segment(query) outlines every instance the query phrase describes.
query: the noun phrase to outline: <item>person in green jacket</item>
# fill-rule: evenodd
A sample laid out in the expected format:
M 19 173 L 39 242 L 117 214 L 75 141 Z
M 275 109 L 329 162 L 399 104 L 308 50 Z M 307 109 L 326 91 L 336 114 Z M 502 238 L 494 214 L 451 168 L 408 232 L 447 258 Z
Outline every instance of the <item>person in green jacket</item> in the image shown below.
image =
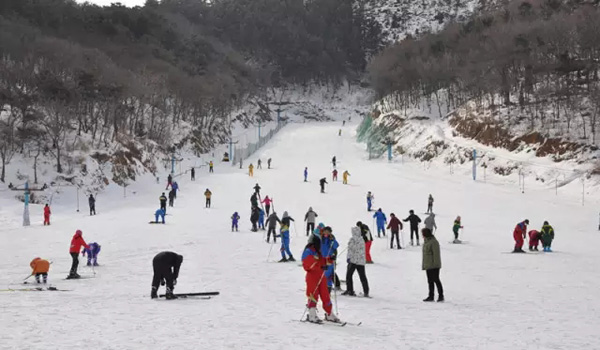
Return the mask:
M 552 252 L 551 247 L 552 242 L 554 238 L 554 232 L 553 227 L 549 225 L 548 221 L 544 221 L 543 226 L 540 232 L 542 245 L 543 245 L 543 250 L 546 252 Z
M 461 217 L 459 216 L 458 215 L 454 222 L 453 228 L 454 238 L 455 236 L 453 243 L 460 243 L 462 242 L 458 239 L 459 231 L 459 230 L 463 228 L 463 226 L 461 226 Z
M 426 302 L 430 302 L 434 301 L 434 283 L 437 287 L 438 295 L 438 302 L 443 302 L 444 298 L 443 287 L 439 277 L 441 266 L 441 258 L 439 242 L 437 240 L 433 235 L 430 229 L 424 227 L 421 232 L 423 236 L 424 240 L 422 251 L 423 256 L 422 259 L 422 270 L 426 271 L 427 278 L 428 282 L 429 294 L 427 298 L 422 301 Z

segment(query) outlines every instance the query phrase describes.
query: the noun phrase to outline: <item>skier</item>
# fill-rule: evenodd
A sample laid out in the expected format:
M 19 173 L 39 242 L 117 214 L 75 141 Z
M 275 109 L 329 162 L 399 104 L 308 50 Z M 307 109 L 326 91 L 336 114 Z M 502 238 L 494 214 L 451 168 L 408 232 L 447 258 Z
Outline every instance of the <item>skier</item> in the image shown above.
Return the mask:
M 453 243 L 460 243 L 462 242 L 458 239 L 459 231 L 459 230 L 463 228 L 463 226 L 461 226 L 461 217 L 459 216 L 458 215 L 456 219 L 455 219 L 453 227 L 454 239 Z
M 422 270 L 425 270 L 427 276 L 429 293 L 427 298 L 422 301 L 429 302 L 434 301 L 434 283 L 437 287 L 438 295 L 438 302 L 443 302 L 444 298 L 443 287 L 439 277 L 441 266 L 441 256 L 439 243 L 428 228 L 423 228 L 422 232 L 424 240 L 424 244 L 422 248 L 423 255 L 422 260 Z
M 324 227 L 320 230 L 321 244 L 321 250 L 322 256 L 325 260 L 327 268 L 324 275 L 326 279 L 329 292 L 333 289 L 334 284 L 334 280 L 336 280 L 335 267 L 335 262 L 337 255 L 337 250 L 339 246 L 338 242 L 332 233 L 332 228 L 328 226 Z
M 232 227 L 231 229 L 233 233 L 234 229 L 236 230 L 234 231 L 238 232 L 238 223 L 240 219 L 238 212 L 234 212 L 234 213 L 231 218 L 232 220 Z
M 214 173 L 214 164 L 212 160 L 209 163 L 209 173 Z
M 269 243 L 270 237 L 272 232 L 274 241 L 276 244 L 276 227 L 277 223 L 282 223 L 275 212 L 273 212 L 267 219 L 266 223 L 268 228 L 267 235 L 267 243 Z
M 251 208 L 260 206 L 258 204 L 258 196 L 256 192 L 254 192 L 251 196 L 250 200 L 251 202 Z
M 310 241 L 306 246 L 302 256 L 302 261 L 303 267 L 306 272 L 306 295 L 308 299 L 307 307 L 308 309 L 308 316 L 307 321 L 315 323 L 319 323 L 323 322 L 317 316 L 316 308 L 319 297 L 321 298 L 323 308 L 325 312 L 325 320 L 333 322 L 340 322 L 339 318 L 332 312 L 332 305 L 326 282 L 323 278 L 327 267 L 324 259 L 321 255 L 320 249 L 321 245 L 321 241 L 319 235 L 312 235 Z
M 51 212 L 50 208 L 48 204 L 45 204 L 44 211 L 44 223 L 43 221 L 44 226 L 46 225 L 50 225 L 50 218 Z
M 248 168 L 248 173 L 250 177 L 253 177 L 253 173 L 254 167 L 252 163 L 251 163 Z
M 257 164 L 257 169 L 262 169 L 262 163 L 261 159 L 258 159 Z
M 341 136 L 342 130 L 343 129 L 339 129 L 338 136 Z
M 527 219 L 517 224 L 513 232 L 513 237 L 515 241 L 515 247 L 513 251 L 513 253 L 525 253 L 525 251 L 523 251 L 522 247 L 524 243 L 524 239 L 526 236 L 527 229 L 527 225 L 529 225 L 529 220 Z
M 343 120 L 343 126 L 345 126 L 346 122 L 347 121 Z
M 348 265 L 347 266 L 346 280 L 347 290 L 341 295 L 356 296 L 353 286 L 353 275 L 355 271 L 358 271 L 363 290 L 363 294 L 365 297 L 369 297 L 369 289 L 368 282 L 365 271 L 366 258 L 365 247 L 361 234 L 361 227 L 353 227 L 351 231 L 352 235 L 348 243 L 347 260 Z
M 355 225 L 361 229 L 361 234 L 365 244 L 366 263 L 369 264 L 373 264 L 373 263 L 370 252 L 373 240 L 373 237 L 370 230 L 368 226 L 359 221 L 359 222 Z
M 251 210 L 251 213 L 250 220 L 252 224 L 252 228 L 251 230 L 252 232 L 256 232 L 258 231 L 258 227 L 257 227 L 260 215 L 259 213 L 259 209 L 257 206 L 253 206 Z
M 154 299 L 158 297 L 157 293 L 159 286 L 159 284 L 164 285 L 166 284 L 166 291 L 165 295 L 166 299 L 174 299 L 177 297 L 173 295 L 174 286 L 176 285 L 179 272 L 183 260 L 183 256 L 180 255 L 173 252 L 165 251 L 157 254 L 153 259 L 153 276 L 151 294 L 151 298 Z
M 87 253 L 87 266 L 99 266 L 97 262 L 97 257 L 99 253 L 101 250 L 101 245 L 96 242 L 94 242 L 89 244 L 89 248 L 84 249 L 81 256 L 85 256 Z
M 160 208 L 155 211 L 155 223 L 159 223 L 159 217 L 161 218 L 162 224 L 165 224 L 165 220 L 166 212 L 164 208 Z
M 88 199 L 90 212 L 90 216 L 92 215 L 96 215 L 95 204 L 96 201 L 93 195 L 91 193 Z
M 174 189 L 171 189 L 169 192 L 168 197 L 169 203 L 169 207 L 173 207 L 174 203 L 175 196 L 175 192 Z
M 174 193 L 174 198 L 176 198 L 177 194 L 177 192 L 179 189 L 178 183 L 175 181 L 174 181 L 171 186 L 172 190 Z
M 262 230 L 265 230 L 265 212 L 262 208 L 258 208 L 259 213 L 258 224 L 258 228 Z
M 540 232 L 536 230 L 532 230 L 528 232 L 529 238 L 529 251 L 538 251 L 538 247 L 541 236 Z M 546 251 L 546 249 L 544 246 L 544 251 Z
M 268 217 L 270 213 L 270 209 L 272 202 L 273 202 L 271 198 L 267 195 L 264 200 L 261 201 L 261 203 L 265 204 L 265 206 L 266 216 Z
M 369 213 L 372 209 L 372 206 L 374 198 L 374 195 L 373 195 L 370 190 L 367 194 L 367 209 Z
M 308 169 L 306 166 L 303 173 L 304 177 L 304 182 L 307 182 L 308 173 Z
M 390 221 L 386 229 L 390 229 L 392 233 L 391 238 L 390 245 L 390 249 L 393 249 L 393 245 L 394 237 L 396 238 L 397 245 L 397 249 L 402 249 L 399 238 L 399 233 L 403 228 L 402 222 L 396 217 L 394 213 L 390 213 Z
M 348 184 L 348 178 L 350 175 L 348 171 L 346 171 L 348 170 L 344 171 L 343 176 L 343 184 Z
M 285 218 L 286 212 L 284 212 L 284 217 L 282 218 L 282 222 L 280 230 L 281 241 L 281 245 L 280 252 L 281 250 L 282 259 L 278 262 L 285 262 L 289 261 L 294 262 L 295 260 L 292 255 L 289 247 L 290 243 L 289 222 L 288 220 L 288 225 L 284 224 L 283 221 Z M 289 257 L 286 258 L 286 252 Z
M 326 180 L 326 178 L 322 178 L 321 180 L 320 178 L 320 185 L 321 193 L 325 193 L 325 184 L 328 184 Z
M 281 219 L 281 223 L 279 223 L 283 226 L 284 225 L 289 227 L 291 223 L 291 221 L 296 221 L 291 217 L 289 216 L 287 211 L 284 211 L 283 215 Z
M 315 228 L 315 220 L 318 215 L 317 213 L 313 211 L 312 207 L 310 207 L 305 215 L 305 219 L 303 220 L 307 222 L 306 231 L 306 235 L 309 236 L 309 235 Z
M 376 219 L 377 227 L 378 238 L 382 237 L 381 236 L 380 234 L 382 231 L 384 238 L 385 236 L 385 224 L 387 224 L 387 219 L 381 208 L 379 208 L 375 214 L 372 217 Z
M 435 215 L 434 213 L 430 213 L 426 219 L 425 218 L 424 223 L 425 227 L 429 229 L 433 232 L 435 228 L 436 231 L 437 230 L 437 226 L 435 220 Z
M 211 202 L 212 192 L 207 188 L 205 192 L 204 193 L 206 199 L 205 206 L 206 208 L 210 208 L 211 206 Z
M 414 214 L 414 210 L 410 210 L 409 212 L 409 216 L 405 219 L 402 221 L 406 222 L 410 222 L 411 240 L 411 246 L 414 245 L 413 236 L 417 237 L 416 238 L 417 246 L 419 246 L 419 224 L 421 220 L 418 216 Z
M 332 161 L 332 162 L 334 169 L 336 166 L 337 161 L 336 160 L 336 156 L 333 156 Z
M 173 179 L 171 174 L 169 174 L 167 180 L 167 185 L 165 189 L 165 190 L 169 189 L 169 186 L 172 186 L 172 179 Z
M 428 204 L 427 213 L 433 213 L 433 211 L 432 209 L 434 200 L 431 194 L 429 194 L 428 200 Z
M 338 173 L 337 169 L 334 169 L 332 173 L 332 181 L 337 181 L 338 179 Z
M 193 166 L 191 169 L 191 181 L 195 181 L 195 169 Z
M 164 210 L 166 216 L 166 210 L 167 200 L 167 196 L 166 198 L 164 191 L 159 198 L 160 206 L 161 209 L 165 209 Z
M 72 258 L 72 264 L 69 275 L 68 274 L 67 279 L 73 279 L 80 278 L 80 275 L 76 272 L 79 264 L 78 256 L 82 246 L 89 249 L 88 245 L 85 241 L 82 236 L 82 230 L 77 230 L 72 239 L 70 247 L 69 252 Z
M 261 188 L 258 183 L 254 186 L 255 193 L 258 195 L 260 195 L 260 190 Z
M 552 252 L 551 247 L 552 242 L 554 238 L 554 231 L 553 227 L 549 225 L 548 221 L 544 221 L 543 226 L 540 233 L 541 233 L 541 239 L 543 247 L 545 252 Z
M 268 169 L 271 169 L 271 161 L 272 161 L 270 157 L 267 162 L 268 164 Z
M 30 266 L 32 269 L 31 275 L 35 276 L 36 283 L 40 284 L 40 277 L 41 275 L 43 284 L 47 284 L 47 279 L 50 266 L 49 260 L 41 259 L 40 257 L 36 257 L 30 262 Z

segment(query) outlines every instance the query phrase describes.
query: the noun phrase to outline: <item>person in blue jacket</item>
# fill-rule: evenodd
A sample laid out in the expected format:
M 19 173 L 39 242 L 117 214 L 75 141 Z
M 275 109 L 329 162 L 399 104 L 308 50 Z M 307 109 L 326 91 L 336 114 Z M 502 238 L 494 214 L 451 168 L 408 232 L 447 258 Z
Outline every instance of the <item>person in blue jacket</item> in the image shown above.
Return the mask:
M 281 252 L 282 258 L 279 262 L 295 261 L 290 251 L 289 244 L 290 246 L 290 241 L 289 226 L 284 224 L 282 224 L 280 233 L 281 239 L 281 246 L 280 250 Z M 287 254 L 290 257 L 286 257 L 286 252 Z
M 234 212 L 234 213 L 231 218 L 232 220 L 232 232 L 233 232 L 235 228 L 236 233 L 238 230 L 238 223 L 240 219 L 238 212 Z
M 177 182 L 173 182 L 171 186 L 173 191 L 174 191 L 174 198 L 176 199 L 178 188 L 179 190 L 179 187 Z
M 265 211 L 261 208 L 259 208 L 259 219 L 258 223 L 259 229 L 264 230 L 265 230 Z
M 89 248 L 84 248 L 82 254 L 84 257 L 87 253 L 87 266 L 99 266 L 97 262 L 97 256 L 101 250 L 101 246 L 96 242 L 94 242 L 89 244 Z
M 381 237 L 379 232 L 383 232 L 383 236 L 385 237 L 385 228 L 387 223 L 387 219 L 381 208 L 379 208 L 375 214 L 373 216 L 376 220 L 378 237 Z
M 308 173 L 308 169 L 309 168 L 305 167 L 304 171 L 303 175 L 304 173 L 304 182 L 307 182 Z
M 160 216 L 162 220 L 162 224 L 165 224 L 165 217 L 166 213 L 165 209 L 161 208 L 157 210 L 156 209 L 155 216 L 155 223 L 159 223 L 159 218 Z
M 327 264 L 327 268 L 324 273 L 327 283 L 328 288 L 330 292 L 333 288 L 334 284 L 335 272 L 335 260 L 337 256 L 337 249 L 339 246 L 339 244 L 334 236 L 333 236 L 331 227 L 327 226 L 328 227 L 323 227 L 320 233 L 321 237 L 321 251 L 322 257 L 326 259 Z

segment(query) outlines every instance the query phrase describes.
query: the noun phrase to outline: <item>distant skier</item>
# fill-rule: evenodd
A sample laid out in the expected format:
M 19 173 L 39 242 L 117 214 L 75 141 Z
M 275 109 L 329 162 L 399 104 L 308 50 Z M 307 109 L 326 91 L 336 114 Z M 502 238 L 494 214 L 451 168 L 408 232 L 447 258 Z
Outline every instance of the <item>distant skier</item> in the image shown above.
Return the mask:
M 30 262 L 30 266 L 32 269 L 31 275 L 35 277 L 36 283 L 40 284 L 41 283 L 46 284 L 49 270 L 50 266 L 50 262 L 47 260 L 39 258 L 41 257 L 36 257 Z M 42 277 L 42 282 L 40 281 L 40 277 Z
M 381 208 L 379 208 L 375 214 L 372 216 L 376 219 L 378 238 L 382 237 L 381 236 L 381 232 L 382 233 L 385 238 L 385 228 L 387 223 L 387 219 Z
M 333 167 L 335 168 L 337 163 L 336 156 L 333 156 L 332 161 Z
M 166 212 L 164 208 L 160 208 L 155 211 L 155 223 L 159 223 L 159 216 L 161 219 L 162 224 L 165 224 L 165 220 Z
M 433 213 L 433 204 L 434 200 L 431 194 L 429 194 L 428 200 L 428 204 L 427 213 Z
M 335 261 L 337 257 L 337 251 L 339 244 L 335 237 L 332 233 L 332 228 L 328 226 L 324 227 L 320 230 L 321 244 L 321 250 L 322 256 L 325 260 L 327 268 L 324 276 L 327 281 L 328 291 L 329 289 L 330 293 L 334 286 L 335 275 Z
M 88 199 L 90 214 L 90 216 L 95 215 L 96 215 L 96 211 L 95 206 L 96 200 L 92 194 L 91 193 Z
M 372 211 L 372 206 L 374 198 L 374 195 L 369 191 L 366 198 L 367 200 L 367 209 L 369 212 Z
M 78 267 L 79 263 L 78 256 L 82 246 L 89 249 L 88 245 L 85 241 L 82 236 L 82 231 L 78 229 L 72 238 L 70 246 L 69 252 L 72 258 L 72 264 L 69 275 L 68 275 L 67 279 L 73 279 L 80 278 L 80 276 L 77 272 Z
M 207 188 L 205 192 L 204 193 L 206 199 L 205 206 L 206 208 L 210 208 L 211 206 L 211 202 L 212 192 Z
M 529 220 L 527 219 L 517 224 L 513 232 L 513 237 L 515 241 L 515 246 L 513 252 L 514 253 L 525 253 L 522 248 L 524 243 L 524 239 L 526 236 L 527 229 L 527 225 L 529 225 Z
M 191 181 L 195 181 L 195 169 L 193 166 L 191 169 Z
M 253 232 L 257 232 L 258 230 L 258 223 L 260 215 L 259 213 L 259 209 L 257 206 L 253 206 L 251 210 L 251 213 L 250 220 L 252 224 L 252 228 L 251 231 Z
M 266 223 L 268 228 L 267 235 L 267 243 L 269 243 L 271 234 L 273 235 L 273 239 L 276 244 L 276 227 L 277 223 L 282 223 L 275 212 L 273 212 L 267 219 Z
M 399 238 L 399 233 L 403 228 L 402 222 L 396 217 L 394 213 L 390 213 L 390 220 L 388 225 L 387 228 L 391 230 L 390 250 L 391 249 L 393 249 L 393 245 L 394 237 L 396 238 L 397 245 L 397 249 L 402 249 Z
M 325 193 L 325 184 L 328 184 L 326 180 L 326 178 L 322 178 L 321 180 L 320 178 L 320 185 L 321 193 Z
M 236 230 L 234 231 L 238 232 L 238 225 L 240 218 L 238 212 L 234 212 L 234 213 L 231 218 L 232 222 L 232 227 L 231 229 L 233 233 L 234 229 Z
M 529 240 L 529 251 L 538 251 L 538 246 L 540 241 L 541 235 L 539 231 L 535 230 L 531 230 L 528 232 Z M 545 248 L 544 246 L 544 251 L 546 251 Z
M 283 224 L 283 218 L 282 220 L 282 224 L 280 230 L 281 241 L 281 245 L 280 252 L 281 250 L 282 259 L 278 261 L 280 262 L 295 261 L 289 247 L 290 243 L 290 240 L 289 225 Z M 284 212 L 284 220 L 285 218 L 286 212 L 285 214 Z M 287 252 L 287 256 L 286 258 L 286 254 Z
M 50 208 L 48 204 L 45 204 L 44 211 L 44 223 L 43 221 L 44 226 L 46 225 L 50 225 L 50 218 L 51 212 Z
M 461 217 L 459 216 L 458 215 L 454 222 L 453 227 L 454 239 L 453 243 L 461 243 L 461 242 L 458 238 L 459 234 L 459 230 L 463 228 L 463 227 L 461 224 Z
M 543 226 L 540 232 L 541 236 L 541 241 L 545 252 L 552 252 L 551 245 L 554 238 L 554 231 L 553 227 L 549 225 L 548 221 L 544 221 Z
M 101 250 L 101 245 L 96 242 L 94 242 L 89 244 L 89 249 L 87 248 L 83 250 L 82 255 L 83 256 L 87 255 L 87 266 L 100 266 L 97 262 L 97 257 Z
M 418 216 L 414 214 L 414 210 L 410 210 L 409 212 L 409 216 L 405 219 L 402 221 L 406 222 L 410 222 L 411 247 L 414 243 L 413 238 L 416 237 L 417 246 L 419 246 L 419 224 L 421 220 Z
M 259 208 L 258 211 L 259 211 L 258 228 L 262 230 L 265 230 L 265 212 L 263 209 Z
M 334 169 L 332 173 L 332 181 L 338 181 L 338 173 L 337 169 Z
M 443 287 L 439 277 L 441 266 L 441 256 L 439 243 L 428 228 L 423 228 L 422 231 L 424 242 L 422 249 L 422 270 L 425 270 L 427 276 L 429 293 L 427 298 L 422 301 L 426 302 L 430 302 L 434 301 L 434 283 L 437 287 L 438 295 L 438 302 L 444 302 L 444 296 Z
M 304 182 L 307 182 L 308 173 L 308 169 L 306 166 L 303 173 L 304 177 Z
M 433 232 L 434 232 L 434 229 L 437 230 L 437 226 L 435 220 L 435 215 L 434 213 L 430 213 L 426 219 L 425 218 L 424 223 L 425 227 L 429 229 Z
M 373 237 L 370 230 L 368 226 L 359 221 L 359 222 L 355 225 L 361 229 L 361 234 L 365 244 L 366 263 L 368 264 L 372 264 L 373 262 L 370 252 L 373 240 Z
M 248 168 L 248 173 L 250 177 L 253 177 L 253 173 L 254 167 L 252 163 L 251 163 Z
M 318 217 L 318 213 L 314 212 L 312 207 L 310 207 L 305 215 L 305 217 L 304 221 L 306 221 L 306 234 L 308 237 L 311 232 L 315 229 L 315 225 L 316 217 Z
M 212 160 L 209 163 L 209 173 L 214 173 L 214 164 Z M 241 163 L 241 160 L 240 161 Z
M 184 257 L 173 252 L 165 251 L 157 254 L 153 259 L 153 276 L 151 294 L 151 298 L 154 299 L 158 297 L 157 290 L 158 292 L 159 285 L 166 285 L 166 291 L 165 295 L 166 299 L 175 299 L 176 297 L 173 293 L 174 287 L 176 284 L 183 258 Z
M 271 198 L 270 199 L 268 195 L 266 196 L 265 196 L 264 200 L 261 201 L 261 203 L 265 204 L 265 209 L 267 218 L 270 214 L 270 211 L 271 205 L 273 202 Z
M 271 161 L 272 161 L 270 157 L 267 162 L 268 166 L 268 169 L 271 169 Z
M 342 132 L 342 129 L 339 129 L 338 136 L 341 136 Z
M 353 227 L 351 230 L 352 235 L 348 243 L 347 258 L 348 265 L 347 266 L 346 280 L 347 290 L 341 295 L 356 296 L 353 286 L 353 275 L 355 271 L 358 271 L 363 290 L 363 294 L 365 297 L 369 297 L 369 286 L 365 271 L 366 258 L 365 247 L 361 234 L 361 228 L 357 227 Z
M 345 126 L 346 122 L 344 119 L 343 122 L 342 126 Z
M 169 206 L 169 207 L 173 207 L 174 203 L 175 196 L 175 192 L 174 189 L 171 189 L 168 194 Z
M 345 172 L 344 170 L 343 177 L 343 184 L 348 184 L 348 178 L 350 175 L 350 173 L 346 170 Z
M 166 198 L 164 191 L 159 198 L 160 206 L 161 209 L 164 209 L 166 216 L 167 202 L 167 196 Z
M 257 169 L 262 169 L 262 163 L 261 159 L 258 159 L 257 164 Z
M 254 190 L 256 194 L 260 195 L 260 190 L 261 188 L 257 182 L 255 186 L 254 185 Z
M 171 174 L 169 174 L 167 180 L 167 185 L 165 189 L 165 190 L 169 189 L 170 186 L 172 186 L 172 180 L 173 178 Z
M 173 182 L 171 187 L 173 192 L 174 192 L 174 197 L 176 200 L 177 193 L 179 189 L 178 183 L 174 181 L 175 182 Z

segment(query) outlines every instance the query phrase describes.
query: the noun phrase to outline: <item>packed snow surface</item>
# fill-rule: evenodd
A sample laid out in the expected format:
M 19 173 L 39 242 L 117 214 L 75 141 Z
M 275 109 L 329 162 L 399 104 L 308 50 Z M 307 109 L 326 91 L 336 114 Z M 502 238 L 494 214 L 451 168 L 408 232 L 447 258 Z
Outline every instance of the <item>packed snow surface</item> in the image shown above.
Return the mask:
M 600 328 L 597 268 L 600 264 L 597 204 L 591 197 L 583 207 L 576 193 L 555 196 L 552 191 L 532 189 L 522 195 L 515 186 L 474 182 L 467 177 L 448 174 L 447 169 L 425 168 L 417 164 L 367 160 L 365 146 L 354 142 L 355 125 L 336 123 L 290 124 L 244 165 L 262 158 L 263 166 L 251 179 L 246 171 L 218 161 L 213 175 L 201 167 L 192 183 L 188 175 L 176 179 L 182 188 L 165 225 L 149 225 L 165 182 L 140 181 L 123 197 L 122 192 L 98 196 L 97 216 L 87 217 L 85 197 L 77 214 L 73 195 L 57 199 L 51 227 L 42 226 L 41 206 L 32 206 L 32 227 L 19 228 L 21 208 L 6 192 L 0 192 L 4 225 L 0 230 L 1 349 L 145 349 L 154 348 L 213 349 L 597 349 Z M 273 197 L 277 214 L 287 211 L 297 221 L 292 227 L 292 252 L 299 261 L 306 239 L 302 218 L 311 205 L 318 214 L 318 219 L 331 227 L 341 244 L 338 273 L 345 281 L 345 251 L 351 228 L 359 220 L 373 226 L 372 213 L 366 211 L 366 192 L 373 191 L 376 207 L 405 219 L 411 208 L 424 220 L 428 194 L 433 194 L 442 258 L 441 279 L 445 289 L 446 303 L 422 303 L 427 293 L 426 275 L 421 269 L 421 247 L 390 251 L 388 238 L 375 239 L 371 253 L 376 264 L 366 266 L 373 299 L 332 296 L 341 319 L 363 325 L 340 327 L 299 323 L 306 304 L 304 272 L 298 263 L 276 263 L 280 258 L 279 245 L 266 244 L 264 232 L 250 233 L 250 196 L 257 181 L 262 187 L 261 194 Z M 151 300 L 152 257 L 167 249 L 185 256 L 175 292 L 221 291 L 221 295 L 208 300 Z M 512 231 L 517 223 L 527 218 L 531 223 L 530 229 L 539 229 L 547 219 L 556 231 L 553 253 L 509 254 L 513 247 Z M 68 251 L 72 234 L 80 228 L 86 241 L 101 243 L 100 266 L 93 269 L 80 262 L 79 274 L 94 278 L 65 281 L 71 261 Z M 51 260 L 50 283 L 69 292 L 24 292 L 4 290 L 23 288 L 21 281 L 30 273 L 29 263 L 36 255 Z M 338 158 L 338 170 L 351 173 L 349 186 L 331 180 L 332 156 Z M 452 245 L 452 221 L 461 214 L 465 228 L 460 237 L 468 244 Z M 230 232 L 230 217 L 236 210 L 241 214 L 240 232 Z M 205 210 L 203 194 L 207 187 L 213 192 L 213 207 Z M 318 180 L 326 176 L 329 183 L 324 194 L 319 193 Z M 309 169 L 309 183 L 304 183 L 301 174 L 305 166 Z M 273 169 L 266 170 L 266 158 L 273 158 Z M 355 291 L 363 291 L 355 274 Z M 405 225 L 404 243 L 409 241 Z

